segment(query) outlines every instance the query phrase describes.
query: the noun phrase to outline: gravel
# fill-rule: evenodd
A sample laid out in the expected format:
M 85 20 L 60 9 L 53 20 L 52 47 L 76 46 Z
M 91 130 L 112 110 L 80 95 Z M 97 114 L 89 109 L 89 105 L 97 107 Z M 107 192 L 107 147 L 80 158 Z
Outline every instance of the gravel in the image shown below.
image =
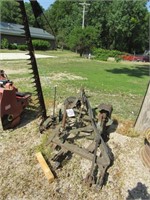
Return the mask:
M 150 199 L 150 170 L 144 166 L 140 157 L 140 151 L 144 142 L 144 136 L 141 135 L 138 137 L 133 138 L 122 135 L 116 132 L 111 133 L 108 143 L 114 158 L 113 164 L 109 167 L 107 177 L 106 183 L 101 190 L 95 190 L 94 187 L 89 188 L 81 182 L 88 172 L 91 163 L 87 160 L 82 158 L 74 154 L 71 159 L 64 163 L 63 167 L 58 169 L 55 171 L 57 178 L 50 184 L 46 178 L 35 156 L 36 147 L 40 145 L 43 140 L 44 135 L 40 135 L 38 129 L 39 123 L 39 119 L 36 119 L 23 126 L 21 124 L 16 129 L 7 131 L 1 131 L 0 136 L 0 155 L 1 159 L 0 170 L 0 200 L 43 200 L 48 199 L 57 200 L 61 199 L 68 200 L 102 200 L 106 199 L 109 200 Z

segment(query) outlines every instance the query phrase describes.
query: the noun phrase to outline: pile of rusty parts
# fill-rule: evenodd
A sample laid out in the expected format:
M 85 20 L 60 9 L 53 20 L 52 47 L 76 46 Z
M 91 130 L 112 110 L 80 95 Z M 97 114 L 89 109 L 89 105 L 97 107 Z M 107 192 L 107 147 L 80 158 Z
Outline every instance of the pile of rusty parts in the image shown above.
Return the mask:
M 64 109 L 59 111 L 58 117 L 54 116 L 47 118 L 47 120 L 41 124 L 40 130 L 41 132 L 48 128 L 52 128 L 53 131 L 49 133 L 49 138 L 46 144 L 54 144 L 55 148 L 59 151 L 52 159 L 55 163 L 55 169 L 59 168 L 64 159 L 68 159 L 68 156 L 73 154 L 73 153 L 77 154 L 83 158 L 87 159 L 91 161 L 91 167 L 89 172 L 84 180 L 84 182 L 88 184 L 88 186 L 96 185 L 98 187 L 102 187 L 104 183 L 105 179 L 104 178 L 107 170 L 110 165 L 112 160 L 110 150 L 106 143 L 108 139 L 108 130 L 113 122 L 111 118 L 112 111 L 113 109 L 111 105 L 101 104 L 95 108 L 91 107 L 89 100 L 85 93 L 84 89 L 81 89 L 80 95 L 77 97 L 68 97 L 64 102 Z M 82 146 L 77 144 L 77 140 L 83 138 L 83 137 L 90 141 L 88 148 L 80 147 Z

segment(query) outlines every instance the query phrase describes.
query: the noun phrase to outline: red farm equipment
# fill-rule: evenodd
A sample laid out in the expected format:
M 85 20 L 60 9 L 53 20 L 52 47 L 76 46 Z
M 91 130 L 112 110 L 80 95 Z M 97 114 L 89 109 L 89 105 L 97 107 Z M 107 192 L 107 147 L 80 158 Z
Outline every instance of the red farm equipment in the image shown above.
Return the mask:
M 1 71 L 0 69 L 0 116 L 3 130 L 4 129 L 13 128 L 17 125 L 19 124 L 21 115 L 25 108 L 28 106 L 31 95 L 28 93 L 22 93 L 18 92 L 18 90 L 13 84 L 13 82 L 8 80 L 7 76 L 2 69 Z

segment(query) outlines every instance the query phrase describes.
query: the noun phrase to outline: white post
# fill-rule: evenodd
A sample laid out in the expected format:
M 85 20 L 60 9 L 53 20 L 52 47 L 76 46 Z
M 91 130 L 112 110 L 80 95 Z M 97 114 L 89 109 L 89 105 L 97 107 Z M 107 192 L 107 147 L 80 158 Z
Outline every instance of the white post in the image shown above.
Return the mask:
M 83 6 L 83 10 L 82 13 L 83 11 L 82 18 L 82 29 L 84 29 L 85 25 L 85 10 L 86 6 L 89 6 L 91 4 L 88 4 L 84 2 L 85 3 L 78 3 Z

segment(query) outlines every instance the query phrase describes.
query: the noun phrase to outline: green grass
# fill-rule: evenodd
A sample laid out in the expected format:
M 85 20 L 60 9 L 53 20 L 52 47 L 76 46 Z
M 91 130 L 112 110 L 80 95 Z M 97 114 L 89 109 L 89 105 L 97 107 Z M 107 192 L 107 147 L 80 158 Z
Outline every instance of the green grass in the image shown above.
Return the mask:
M 80 58 L 79 55 L 68 51 L 47 51 L 41 52 L 39 51 L 35 53 L 50 55 L 54 55 L 58 57 L 56 58 L 37 59 L 37 61 L 42 87 L 44 96 L 47 108 L 49 107 L 52 100 L 53 100 L 54 86 L 57 85 L 57 102 L 63 102 L 65 98 L 72 95 L 76 96 L 79 89 L 83 86 L 87 94 L 91 96 L 90 101 L 93 106 L 97 105 L 102 102 L 109 103 L 113 105 L 114 109 L 113 113 L 117 116 L 126 119 L 130 119 L 135 120 L 137 116 L 149 79 L 149 65 L 144 63 L 120 62 L 121 63 L 111 62 L 104 62 L 93 60 L 89 60 L 84 58 Z M 26 61 L 21 60 L 19 61 L 1 61 L 1 68 L 5 70 L 6 72 L 10 70 L 9 77 L 21 91 L 28 91 L 32 92 L 32 87 L 30 79 L 31 75 L 29 75 L 28 70 L 28 66 Z

